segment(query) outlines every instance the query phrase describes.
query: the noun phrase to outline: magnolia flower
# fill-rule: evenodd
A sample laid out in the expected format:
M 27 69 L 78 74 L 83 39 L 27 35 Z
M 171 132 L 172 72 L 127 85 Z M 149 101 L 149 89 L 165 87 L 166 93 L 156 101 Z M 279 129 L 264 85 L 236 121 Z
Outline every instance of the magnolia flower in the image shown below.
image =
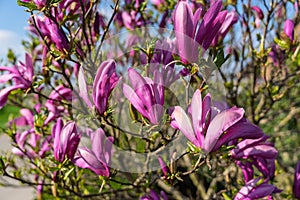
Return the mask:
M 93 85 L 92 97 L 93 99 L 94 104 L 99 114 L 102 115 L 107 109 L 107 105 L 109 97 L 112 91 L 118 82 L 119 78 L 116 72 L 116 64 L 114 60 L 107 60 L 102 63 L 98 69 L 95 78 Z M 79 71 L 78 78 L 78 82 L 80 93 L 79 91 L 80 95 L 81 96 L 88 106 L 90 108 L 94 107 L 93 106 L 90 100 L 88 89 L 84 75 L 84 72 L 82 68 Z
M 78 167 L 85 168 L 89 169 L 94 172 L 98 175 L 109 177 L 110 173 L 109 170 L 109 166 L 111 161 L 112 149 L 113 141 L 114 141 L 113 137 L 108 137 L 106 138 L 104 131 L 100 128 L 94 132 L 90 134 L 91 142 L 92 142 L 91 147 L 91 149 L 86 148 L 82 147 L 78 149 L 78 154 L 74 159 L 73 161 Z
M 268 137 L 264 135 L 264 136 L 260 138 L 255 140 L 251 139 L 247 139 L 242 141 L 236 145 L 236 148 L 231 151 L 231 153 L 232 157 L 237 159 L 240 158 L 246 159 L 253 156 L 258 156 L 266 158 L 275 159 L 278 154 L 277 150 L 274 147 L 272 143 L 265 142 Z
M 272 143 L 265 141 L 269 138 L 265 135 L 264 134 L 261 138 L 255 139 L 246 139 L 242 141 L 237 144 L 235 149 L 231 150 L 231 156 L 235 159 L 240 160 L 242 160 L 238 162 L 238 164 L 243 170 L 244 167 L 248 168 L 244 172 L 245 179 L 248 180 L 249 178 L 253 178 L 253 173 L 251 172 L 250 174 L 246 174 L 247 170 L 252 169 L 254 165 L 268 180 L 274 176 L 275 168 L 275 160 L 278 154 L 278 152 L 274 147 Z
M 175 106 L 171 114 L 172 119 L 171 124 L 172 127 L 178 129 L 186 136 L 189 141 L 197 147 L 203 149 L 207 153 L 215 151 L 219 149 L 223 145 L 229 142 L 238 138 L 260 138 L 263 134 L 262 130 L 256 126 L 250 123 L 243 118 L 244 112 L 243 108 L 238 108 L 234 107 L 225 110 L 215 115 L 215 117 L 211 119 L 211 101 L 210 94 L 206 95 L 202 101 L 201 92 L 198 90 L 194 93 L 190 107 L 190 113 L 191 117 L 189 117 L 183 109 L 179 106 Z
M 294 178 L 293 191 L 295 198 L 299 198 L 300 200 L 300 161 L 298 161 L 298 162 L 295 169 Z
M 256 12 L 255 23 L 256 27 L 260 27 L 260 22 L 264 17 L 264 15 L 261 9 L 257 6 L 253 6 L 250 8 Z
M 18 130 L 15 136 L 16 147 L 13 147 L 12 152 L 17 155 L 20 156 L 25 156 L 30 158 L 30 159 L 38 157 L 44 157 L 46 152 L 50 151 L 50 145 L 48 141 L 52 138 L 50 136 L 45 138 L 41 137 L 41 134 L 35 132 L 35 130 L 33 126 L 27 130 L 22 132 L 18 132 Z M 32 117 L 30 121 L 26 122 L 29 124 L 23 124 L 21 123 L 17 126 L 29 125 L 33 124 L 33 115 L 30 114 L 30 112 L 26 112 L 26 114 L 29 114 L 28 118 Z M 25 112 L 20 113 L 25 114 Z
M 236 163 L 242 170 L 242 172 L 244 176 L 245 182 L 247 182 L 253 179 L 254 175 L 254 171 L 253 164 L 249 162 L 244 162 L 237 160 Z
M 161 167 L 162 171 L 164 175 L 164 177 L 168 177 L 168 173 L 169 175 L 171 173 L 169 168 L 160 156 L 158 156 L 158 160 Z
M 58 119 L 56 125 L 53 129 L 54 143 L 53 142 L 54 157 L 57 161 L 62 162 L 64 161 L 66 157 L 71 160 L 73 159 L 79 143 L 81 135 L 79 133 L 75 124 L 75 122 L 69 122 L 64 126 L 62 127 L 63 123 L 61 119 Z
M 123 92 L 125 96 L 135 108 L 138 111 L 145 117 L 153 124 L 158 124 L 163 116 L 164 111 L 163 107 L 164 103 L 164 88 L 161 82 L 161 78 L 158 73 L 154 81 L 147 77 L 143 78 L 136 70 L 132 68 L 128 70 L 128 76 L 133 88 L 132 88 L 126 84 L 123 84 Z
M 258 177 L 258 178 L 248 181 L 245 186 L 241 188 L 235 197 L 234 200 L 251 200 L 258 199 L 271 195 L 271 194 L 280 192 L 281 191 L 274 186 L 265 182 L 259 184 L 261 177 Z
M 4 83 L 12 79 L 16 83 L 12 86 L 10 86 L 6 87 L 0 91 L 0 110 L 5 105 L 8 99 L 8 95 L 9 95 L 11 91 L 19 89 L 27 89 L 31 87 L 31 84 L 33 80 L 34 72 L 33 68 L 32 57 L 28 54 L 26 52 L 25 59 L 25 64 L 21 62 L 20 63 L 19 65 L 11 67 L 1 66 L 0 67 L 0 71 L 7 71 L 8 73 L 1 75 L 0 76 L 0 83 Z
M 184 62 L 196 62 L 198 58 L 198 45 L 202 45 L 202 46 L 206 51 L 216 36 L 217 38 L 219 34 L 221 29 L 223 35 L 228 31 L 228 25 L 231 25 L 236 22 L 237 17 L 232 17 L 231 15 L 236 15 L 233 13 L 230 14 L 225 11 L 221 11 L 222 5 L 222 0 L 216 0 L 211 6 L 204 15 L 201 23 L 197 29 L 198 25 L 202 12 L 202 8 L 197 9 L 193 15 L 192 9 L 186 1 L 179 1 L 175 10 L 174 15 L 174 26 L 178 49 L 179 51 L 179 55 Z M 221 28 L 226 19 L 227 19 L 226 23 L 222 29 Z
M 289 37 L 290 41 L 293 41 L 294 39 L 294 22 L 292 20 L 288 19 L 287 19 L 284 24 L 284 33 Z
M 54 44 L 57 49 L 62 52 L 64 52 L 68 50 L 69 48 L 69 43 L 64 31 L 58 26 L 59 25 L 49 18 L 45 16 L 44 18 L 38 17 L 35 18 L 36 23 L 38 28 L 45 39 Z M 39 36 L 38 32 L 35 29 L 31 28 L 29 29 L 34 33 Z

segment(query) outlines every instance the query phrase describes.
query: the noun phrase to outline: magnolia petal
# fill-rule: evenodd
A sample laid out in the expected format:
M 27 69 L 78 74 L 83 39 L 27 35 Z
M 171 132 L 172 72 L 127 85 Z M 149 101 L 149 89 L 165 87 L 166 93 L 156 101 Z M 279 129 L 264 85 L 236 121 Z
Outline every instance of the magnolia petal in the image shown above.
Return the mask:
M 248 158 L 254 156 L 258 156 L 269 159 L 274 159 L 277 157 L 278 153 L 278 151 L 273 147 L 269 145 L 264 144 L 260 144 L 255 146 L 247 148 L 244 150 L 235 155 L 232 156 L 235 158 Z
M 149 117 L 148 112 L 145 107 L 142 100 L 141 100 L 133 90 L 133 89 L 126 84 L 123 84 L 123 93 L 124 95 L 130 102 L 143 116 L 147 118 Z
M 86 82 L 84 75 L 83 67 L 80 67 L 78 75 L 78 79 L 79 93 L 80 95 L 91 110 L 92 107 L 92 104 L 89 98 L 88 88 Z
M 221 147 L 223 145 L 227 143 L 232 140 L 239 138 L 248 139 L 256 139 L 262 137 L 264 134 L 262 130 L 258 127 L 255 125 L 248 122 L 239 122 L 228 128 L 228 129 L 225 134 L 222 135 L 215 145 L 212 151 L 214 151 Z
M 225 131 L 230 127 L 236 123 L 242 118 L 244 114 L 244 110 L 241 108 L 239 108 L 234 107 L 217 114 L 215 117 L 211 122 L 207 130 L 207 131 L 204 142 L 204 150 L 208 152 L 210 152 L 214 147 L 223 133 Z
M 196 138 L 194 131 L 192 127 L 192 125 L 189 118 L 186 114 L 184 110 L 180 107 L 179 106 L 175 106 L 173 111 L 171 115 L 171 118 L 173 118 L 176 120 L 178 127 L 179 130 L 186 136 L 189 141 L 193 143 L 196 147 L 200 147 L 200 145 Z
M 16 85 L 8 87 L 5 88 L 0 91 L 0 109 L 2 109 L 6 103 L 8 99 L 8 95 L 9 95 L 11 91 L 22 88 L 26 87 L 22 84 L 18 84 L 20 85 Z
M 206 36 L 208 32 L 211 27 L 211 25 L 217 16 L 218 14 L 221 10 L 222 6 L 222 1 L 220 0 L 218 0 L 213 3 L 204 16 L 203 19 L 202 23 L 201 23 L 199 28 L 196 34 L 196 41 L 200 44 L 202 44 L 205 39 L 205 35 Z

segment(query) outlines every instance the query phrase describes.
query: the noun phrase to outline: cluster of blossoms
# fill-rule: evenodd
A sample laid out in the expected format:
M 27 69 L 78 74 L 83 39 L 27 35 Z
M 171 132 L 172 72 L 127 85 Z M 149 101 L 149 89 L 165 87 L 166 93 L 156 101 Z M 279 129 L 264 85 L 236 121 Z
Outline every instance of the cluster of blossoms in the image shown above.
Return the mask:
M 125 185 L 131 190 L 137 189 L 140 193 L 138 197 L 143 200 L 169 199 L 171 195 L 164 191 L 165 187 L 175 186 L 176 178 L 181 181 L 183 176 L 193 173 L 202 166 L 197 162 L 191 172 L 177 172 L 166 164 L 161 156 L 156 157 L 163 175 L 164 185 L 158 195 L 154 186 L 157 180 L 147 173 L 137 178 L 112 168 L 115 157 L 120 156 L 114 153 L 114 145 L 120 145 L 125 149 L 134 150 L 129 142 L 134 143 L 136 147 L 145 145 L 134 151 L 146 153 L 164 148 L 176 136 L 183 134 L 188 141 L 189 155 L 200 154 L 208 164 L 211 157 L 223 155 L 227 163 L 235 163 L 244 180 L 242 185 L 236 185 L 236 192 L 229 192 L 235 200 L 268 198 L 272 199 L 274 194 L 283 192 L 273 184 L 276 168 L 277 150 L 266 134 L 256 125 L 250 122 L 245 116 L 245 110 L 236 106 L 230 107 L 213 102 L 214 97 L 209 91 L 209 85 L 205 85 L 205 77 L 200 73 L 203 66 L 199 64 L 200 57 L 211 49 L 220 45 L 234 24 L 239 21 L 237 12 L 222 10 L 222 0 L 217 0 L 209 2 L 209 7 L 195 2 L 182 1 L 176 2 L 172 16 L 164 0 L 153 0 L 153 6 L 164 11 L 159 27 L 167 28 L 168 21 L 174 24 L 175 38 L 166 41 L 156 40 L 149 49 L 140 52 L 130 51 L 125 59 L 132 60 L 130 64 L 121 59 L 111 59 L 113 52 L 98 54 L 105 38 L 110 24 L 114 20 L 119 27 L 131 30 L 154 23 L 150 14 L 143 14 L 147 2 L 143 0 L 125 0 L 124 9 L 118 10 L 120 5 L 116 5 L 110 22 L 96 10 L 95 2 L 87 0 L 78 1 L 72 0 L 64 0 L 53 3 L 45 0 L 21 0 L 22 4 L 34 8 L 45 15 L 31 15 L 29 31 L 39 39 L 40 45 L 33 45 L 32 53 L 25 53 L 25 62 L 19 62 L 12 67 L 0 66 L 0 83 L 6 84 L 0 91 L 0 110 L 9 102 L 21 105 L 20 116 L 9 122 L 9 132 L 14 144 L 12 152 L 16 155 L 29 161 L 34 173 L 38 194 L 42 193 L 44 187 L 51 185 L 52 196 L 58 196 L 66 190 L 68 195 L 73 194 L 79 197 L 86 197 L 109 194 L 113 194 Z M 111 97 L 118 84 L 122 85 L 120 99 L 125 99 L 132 112 L 143 120 L 131 120 L 142 129 L 155 130 L 145 138 L 132 140 L 133 136 L 126 136 L 127 132 L 116 124 L 112 114 L 118 102 L 112 102 Z M 186 101 L 184 105 L 168 102 L 170 86 L 175 85 L 180 81 L 186 84 Z M 291 43 L 295 42 L 293 20 L 286 20 L 284 26 L 284 33 Z M 293 191 L 296 198 L 300 198 L 300 163 L 296 165 Z M 264 14 L 258 6 L 251 6 L 256 16 L 256 27 L 260 27 L 260 20 L 264 20 Z M 144 38 L 131 35 L 126 42 L 125 48 L 137 45 Z M 94 185 L 95 175 L 103 181 L 99 192 L 94 194 L 95 189 L 89 189 Z M 275 55 L 282 50 L 275 47 L 268 54 L 279 66 L 281 61 Z M 9 97 L 15 95 L 27 98 L 32 102 L 16 101 Z M 96 52 L 95 62 L 91 65 L 82 62 L 86 58 L 91 62 L 95 50 Z M 135 58 L 146 67 L 141 70 L 135 66 Z M 7 176 L 6 166 L 1 156 L 1 168 Z M 129 83 L 125 82 L 123 74 L 127 74 Z M 191 98 L 187 91 L 195 89 Z M 73 21 L 76 16 L 80 18 L 79 22 Z M 45 158 L 49 159 L 49 163 L 43 162 Z M 118 67 L 129 64 L 128 68 Z M 86 121 L 82 129 L 83 117 Z M 169 131 L 175 132 L 171 138 Z M 187 166 L 179 166 L 185 170 Z M 90 188 L 84 188 L 86 183 Z M 123 177 L 118 179 L 120 173 Z M 97 45 L 100 40 L 99 50 Z

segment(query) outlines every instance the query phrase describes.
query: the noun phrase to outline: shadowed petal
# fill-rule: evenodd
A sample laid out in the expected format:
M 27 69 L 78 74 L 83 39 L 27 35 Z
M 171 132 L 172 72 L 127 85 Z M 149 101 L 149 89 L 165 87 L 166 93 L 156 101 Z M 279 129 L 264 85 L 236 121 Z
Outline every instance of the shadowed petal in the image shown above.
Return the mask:
M 216 150 L 222 146 L 230 141 L 238 138 L 249 139 L 254 139 L 262 137 L 264 134 L 260 128 L 255 125 L 248 122 L 239 122 L 235 124 L 228 129 L 225 134 L 223 134 L 216 144 L 212 151 Z
M 241 108 L 239 108 L 234 107 L 227 110 L 223 111 L 217 115 L 215 117 L 211 122 L 207 130 L 207 131 L 204 142 L 204 150 L 208 152 L 210 152 L 214 147 L 220 137 L 223 133 L 223 132 L 236 123 L 242 118 L 244 114 L 244 110 Z

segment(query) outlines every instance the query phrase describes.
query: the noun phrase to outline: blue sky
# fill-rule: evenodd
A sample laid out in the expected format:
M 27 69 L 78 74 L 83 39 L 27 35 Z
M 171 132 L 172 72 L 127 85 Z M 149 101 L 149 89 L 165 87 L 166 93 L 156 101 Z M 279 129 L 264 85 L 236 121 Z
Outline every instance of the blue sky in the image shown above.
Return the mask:
M 6 57 L 6 55 L 8 48 L 12 48 L 17 55 L 23 58 L 24 50 L 21 45 L 21 40 L 26 38 L 26 32 L 25 28 L 27 25 L 27 21 L 29 17 L 29 13 L 24 12 L 25 8 L 17 6 L 17 0 L 0 0 L 0 59 L 2 59 Z

